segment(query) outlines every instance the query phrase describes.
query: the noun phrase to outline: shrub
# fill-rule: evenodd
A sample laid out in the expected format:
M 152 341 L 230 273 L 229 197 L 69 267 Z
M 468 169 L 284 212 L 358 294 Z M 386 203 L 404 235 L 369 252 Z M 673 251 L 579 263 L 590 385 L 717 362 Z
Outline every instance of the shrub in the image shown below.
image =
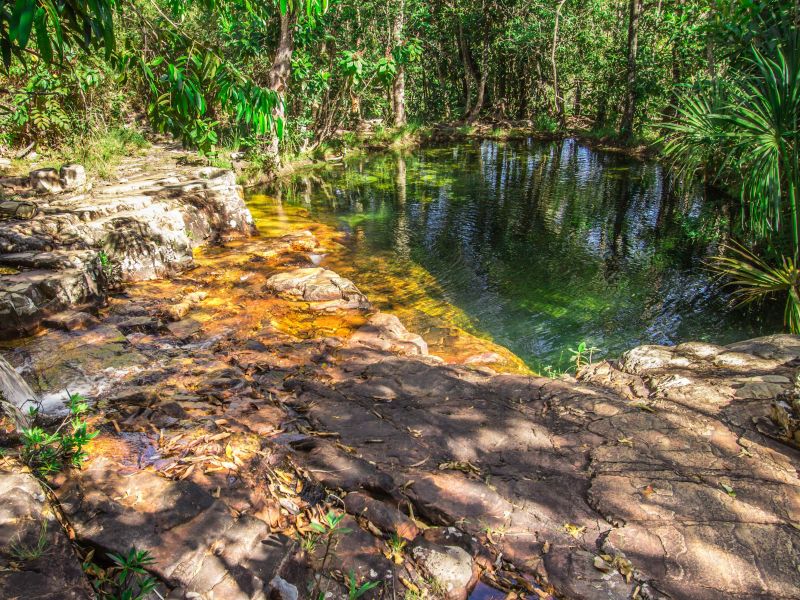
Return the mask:
M 46 476 L 59 471 L 67 466 L 80 466 L 87 456 L 84 449 L 88 442 L 96 436 L 97 432 L 89 432 L 84 416 L 88 409 L 88 405 L 81 394 L 70 394 L 68 402 L 69 412 L 52 434 L 36 424 L 38 417 L 38 408 L 31 408 L 29 415 L 33 425 L 20 431 L 22 447 L 20 451 L 20 460 L 39 476 Z

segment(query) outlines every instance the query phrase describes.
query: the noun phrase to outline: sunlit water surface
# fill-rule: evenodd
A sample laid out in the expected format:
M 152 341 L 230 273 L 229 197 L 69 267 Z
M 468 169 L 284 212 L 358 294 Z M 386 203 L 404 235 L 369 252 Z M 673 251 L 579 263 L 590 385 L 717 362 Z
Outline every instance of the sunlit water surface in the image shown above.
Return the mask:
M 251 195 L 249 202 L 257 217 L 303 215 L 342 230 L 344 247 L 330 268 L 343 269 L 381 309 L 397 313 L 407 325 L 434 343 L 446 344 L 448 327 L 457 327 L 506 347 L 536 370 L 568 367 L 571 349 L 583 342 L 598 349 L 594 356 L 612 356 L 643 343 L 674 344 L 693 339 L 726 343 L 775 331 L 781 323 L 730 308 L 729 299 L 702 263 L 717 251 L 736 215 L 728 200 L 706 196 L 702 191 L 673 193 L 664 167 L 590 149 L 573 140 L 549 143 L 530 140 L 526 142 L 480 142 L 420 150 L 408 155 L 373 155 L 293 175 L 263 195 Z M 335 259 L 320 256 L 323 265 Z

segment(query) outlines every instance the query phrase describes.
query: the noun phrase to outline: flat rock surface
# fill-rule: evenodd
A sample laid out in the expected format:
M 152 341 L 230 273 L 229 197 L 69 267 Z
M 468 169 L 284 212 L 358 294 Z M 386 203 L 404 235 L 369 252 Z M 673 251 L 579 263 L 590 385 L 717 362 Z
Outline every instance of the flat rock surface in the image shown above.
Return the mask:
M 170 586 L 206 597 L 219 597 L 233 600 L 264 598 L 265 584 L 272 579 L 291 544 L 287 539 L 270 533 L 268 525 L 261 520 L 244 515 L 234 518 L 228 507 L 196 484 L 184 481 L 172 481 L 145 471 L 121 474 L 116 463 L 106 460 L 96 460 L 55 490 L 60 503 L 78 538 L 106 552 L 125 553 L 132 547 L 148 551 L 155 560 L 153 572 Z

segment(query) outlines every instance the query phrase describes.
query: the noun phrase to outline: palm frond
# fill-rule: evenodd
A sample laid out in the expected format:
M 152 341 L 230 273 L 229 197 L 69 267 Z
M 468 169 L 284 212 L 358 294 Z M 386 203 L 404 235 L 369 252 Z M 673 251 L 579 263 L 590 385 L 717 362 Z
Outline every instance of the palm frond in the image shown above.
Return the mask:
M 782 256 L 779 266 L 771 265 L 748 249 L 734 241 L 723 247 L 724 254 L 714 257 L 709 265 L 712 270 L 727 280 L 727 285 L 734 287 L 733 295 L 737 304 L 742 305 L 762 300 L 769 296 L 786 294 L 786 301 L 784 318 L 785 324 L 793 334 L 800 332 L 800 273 L 792 257 Z

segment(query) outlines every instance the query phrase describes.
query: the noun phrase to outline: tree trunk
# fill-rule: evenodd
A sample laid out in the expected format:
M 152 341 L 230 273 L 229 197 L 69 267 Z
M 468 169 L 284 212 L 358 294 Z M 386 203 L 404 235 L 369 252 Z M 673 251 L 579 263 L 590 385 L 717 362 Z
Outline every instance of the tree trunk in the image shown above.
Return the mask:
M 466 120 L 472 112 L 471 104 L 472 88 L 472 83 L 477 80 L 475 73 L 474 62 L 471 56 L 467 41 L 465 37 L 462 24 L 459 19 L 457 27 L 457 31 L 459 47 L 464 69 L 464 116 Z
M 563 127 L 565 119 L 564 108 L 564 102 L 559 89 L 558 74 L 556 58 L 556 52 L 558 41 L 559 28 L 561 11 L 566 0 L 560 0 L 556 9 L 551 52 L 551 61 L 553 80 L 554 104 L 556 114 Z
M 272 112 L 273 120 L 285 119 L 285 94 L 291 72 L 291 63 L 294 41 L 294 27 L 297 15 L 295 10 L 287 8 L 280 18 L 280 33 L 278 45 L 268 79 L 269 88 L 278 93 L 278 103 Z M 278 135 L 274 135 L 267 152 L 277 168 L 280 164 L 279 143 Z
M 628 142 L 632 138 L 636 104 L 636 80 L 638 45 L 639 22 L 644 0 L 629 0 L 629 9 L 628 39 L 626 83 L 623 112 L 620 127 L 620 137 L 623 142 Z
M 485 94 L 489 71 L 488 64 L 488 56 L 489 52 L 488 45 L 488 35 L 485 35 L 483 40 L 480 72 L 477 78 L 478 84 L 476 99 L 475 103 L 467 117 L 468 122 L 474 121 L 478 116 L 483 107 L 485 100 Z
M 394 122 L 395 127 L 403 127 L 406 123 L 405 98 L 405 72 L 403 64 L 398 64 L 397 71 L 393 84 L 392 95 L 392 99 Z M 395 47 L 399 47 L 403 42 L 404 10 L 404 0 L 397 0 L 397 13 L 393 24 L 392 39 Z
M 679 48 L 681 41 L 678 36 L 672 43 L 671 54 L 671 66 L 672 88 L 669 104 L 665 110 L 665 114 L 675 119 L 678 114 L 678 107 L 680 98 L 679 93 L 679 85 L 682 80 L 682 60 Z M 679 21 L 682 16 L 683 8 L 683 0 L 677 0 L 675 8 L 675 14 Z

